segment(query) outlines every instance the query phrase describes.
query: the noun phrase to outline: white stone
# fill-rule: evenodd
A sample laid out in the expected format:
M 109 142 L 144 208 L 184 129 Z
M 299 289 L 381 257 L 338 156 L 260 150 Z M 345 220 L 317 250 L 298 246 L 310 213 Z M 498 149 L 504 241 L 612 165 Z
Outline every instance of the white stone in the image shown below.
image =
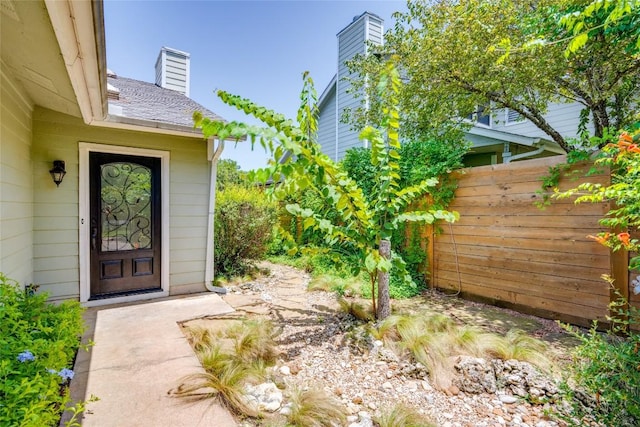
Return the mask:
M 291 372 L 289 367 L 285 365 L 282 365 L 279 370 L 281 374 L 286 375 L 286 376 L 291 375 Z
M 500 395 L 499 398 L 502 403 L 508 404 L 512 404 L 518 401 L 518 400 L 516 397 L 508 395 Z
M 432 391 L 433 389 L 431 385 L 430 385 L 428 381 L 424 380 L 420 382 L 422 387 L 425 391 Z
M 292 410 L 292 408 L 291 410 L 292 404 L 290 403 L 288 403 L 282 407 L 279 411 L 280 414 L 286 416 L 290 415 Z
M 383 388 L 388 390 L 393 388 L 392 384 L 389 382 L 384 382 L 382 385 Z
M 383 342 L 380 340 L 376 340 L 373 342 L 374 346 L 379 347 L 383 346 Z
M 282 393 L 272 381 L 254 386 L 249 385 L 245 387 L 245 399 L 249 405 L 254 406 L 260 411 L 275 412 L 282 406 L 283 397 Z

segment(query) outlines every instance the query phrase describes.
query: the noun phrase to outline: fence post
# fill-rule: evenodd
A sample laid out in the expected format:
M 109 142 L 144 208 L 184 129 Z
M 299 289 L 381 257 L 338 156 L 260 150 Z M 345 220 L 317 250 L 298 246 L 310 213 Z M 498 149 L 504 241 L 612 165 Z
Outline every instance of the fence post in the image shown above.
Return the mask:
M 617 306 L 616 310 L 622 309 L 624 313 L 628 313 L 630 293 L 629 284 L 629 253 L 623 246 L 617 251 L 610 251 L 610 259 L 612 286 L 610 288 L 610 303 L 615 302 L 621 295 L 625 300 L 625 304 L 621 306 Z M 624 322 L 628 321 L 628 316 L 625 314 L 621 314 L 611 309 L 615 306 L 610 305 L 609 312 L 610 317 L 618 319 Z M 611 232 L 615 235 L 625 231 L 619 228 L 614 228 Z M 609 207 L 610 211 L 618 208 L 617 205 L 612 202 Z

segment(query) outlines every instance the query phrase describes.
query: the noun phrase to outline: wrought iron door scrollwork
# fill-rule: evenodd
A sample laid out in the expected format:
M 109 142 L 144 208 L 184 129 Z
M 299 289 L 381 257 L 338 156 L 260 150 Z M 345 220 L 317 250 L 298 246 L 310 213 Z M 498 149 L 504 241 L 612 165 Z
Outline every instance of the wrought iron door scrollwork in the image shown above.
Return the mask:
M 121 162 L 114 162 L 101 165 L 101 229 L 102 251 L 114 251 L 148 249 L 152 247 L 151 213 L 153 208 L 151 204 L 151 170 L 147 167 L 135 163 Z

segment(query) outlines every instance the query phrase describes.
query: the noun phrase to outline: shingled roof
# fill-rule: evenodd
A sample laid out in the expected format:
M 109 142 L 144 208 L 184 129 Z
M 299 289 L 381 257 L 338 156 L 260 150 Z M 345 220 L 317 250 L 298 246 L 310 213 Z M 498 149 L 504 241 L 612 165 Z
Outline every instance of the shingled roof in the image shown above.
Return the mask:
M 107 80 L 109 85 L 109 115 L 132 119 L 193 128 L 193 122 L 192 115 L 194 111 L 199 111 L 211 119 L 225 120 L 224 119 L 188 97 L 176 91 L 160 87 L 155 84 L 118 76 L 116 77 L 109 76 Z

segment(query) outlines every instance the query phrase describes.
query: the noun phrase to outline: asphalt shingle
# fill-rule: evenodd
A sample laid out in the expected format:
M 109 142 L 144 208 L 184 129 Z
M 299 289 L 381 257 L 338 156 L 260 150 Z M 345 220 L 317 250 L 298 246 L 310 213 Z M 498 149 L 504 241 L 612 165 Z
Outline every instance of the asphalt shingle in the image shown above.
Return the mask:
M 224 120 L 224 119 L 188 97 L 176 91 L 160 87 L 155 84 L 118 76 L 119 77 L 108 77 L 108 84 L 120 91 L 118 99 L 109 99 L 109 105 L 120 107 L 123 111 L 119 115 L 130 118 L 190 127 L 194 126 L 192 117 L 193 111 L 200 111 L 203 115 L 212 119 Z

